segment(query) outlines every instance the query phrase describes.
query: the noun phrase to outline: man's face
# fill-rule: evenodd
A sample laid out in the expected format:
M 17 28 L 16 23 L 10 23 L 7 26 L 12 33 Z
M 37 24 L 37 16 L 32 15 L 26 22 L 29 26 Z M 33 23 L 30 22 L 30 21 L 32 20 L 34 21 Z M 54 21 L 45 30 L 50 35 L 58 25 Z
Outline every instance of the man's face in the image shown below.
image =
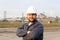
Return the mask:
M 30 22 L 33 22 L 36 18 L 37 14 L 29 13 L 31 14 L 27 14 L 27 17 Z

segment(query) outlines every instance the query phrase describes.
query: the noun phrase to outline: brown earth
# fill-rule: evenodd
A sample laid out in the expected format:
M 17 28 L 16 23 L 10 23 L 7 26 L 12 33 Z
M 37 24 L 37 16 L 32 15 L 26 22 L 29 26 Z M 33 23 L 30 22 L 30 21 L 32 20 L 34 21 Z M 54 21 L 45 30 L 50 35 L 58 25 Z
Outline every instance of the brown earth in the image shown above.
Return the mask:
M 22 40 L 22 38 L 21 37 L 17 37 L 16 34 L 16 28 L 0 28 L 0 40 Z M 44 40 L 60 40 L 60 29 L 58 28 L 59 29 L 50 28 L 52 29 L 47 28 L 49 29 L 45 29 L 44 32 Z

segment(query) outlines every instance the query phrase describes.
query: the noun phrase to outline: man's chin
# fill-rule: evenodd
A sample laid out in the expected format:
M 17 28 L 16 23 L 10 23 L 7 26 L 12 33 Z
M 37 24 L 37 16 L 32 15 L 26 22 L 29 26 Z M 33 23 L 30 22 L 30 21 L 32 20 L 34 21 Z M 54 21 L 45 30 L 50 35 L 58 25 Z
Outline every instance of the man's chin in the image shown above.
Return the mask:
M 29 20 L 29 22 L 33 22 L 35 20 Z

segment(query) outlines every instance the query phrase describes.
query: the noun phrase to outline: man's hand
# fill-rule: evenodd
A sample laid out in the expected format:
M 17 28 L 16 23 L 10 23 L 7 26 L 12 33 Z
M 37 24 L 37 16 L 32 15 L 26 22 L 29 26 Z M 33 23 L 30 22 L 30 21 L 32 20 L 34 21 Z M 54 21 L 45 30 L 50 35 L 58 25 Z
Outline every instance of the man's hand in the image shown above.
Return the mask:
M 31 33 L 31 31 L 28 31 L 27 34 Z

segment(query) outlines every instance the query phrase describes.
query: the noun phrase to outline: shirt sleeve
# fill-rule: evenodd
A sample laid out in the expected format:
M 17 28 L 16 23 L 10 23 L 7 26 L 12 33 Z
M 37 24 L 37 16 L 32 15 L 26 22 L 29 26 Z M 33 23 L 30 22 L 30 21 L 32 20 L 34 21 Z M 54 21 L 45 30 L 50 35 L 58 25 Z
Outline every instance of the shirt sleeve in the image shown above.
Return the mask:
M 16 32 L 16 34 L 18 37 L 22 37 L 26 35 L 27 31 L 28 30 L 24 30 L 24 24 L 23 26 L 18 28 Z

